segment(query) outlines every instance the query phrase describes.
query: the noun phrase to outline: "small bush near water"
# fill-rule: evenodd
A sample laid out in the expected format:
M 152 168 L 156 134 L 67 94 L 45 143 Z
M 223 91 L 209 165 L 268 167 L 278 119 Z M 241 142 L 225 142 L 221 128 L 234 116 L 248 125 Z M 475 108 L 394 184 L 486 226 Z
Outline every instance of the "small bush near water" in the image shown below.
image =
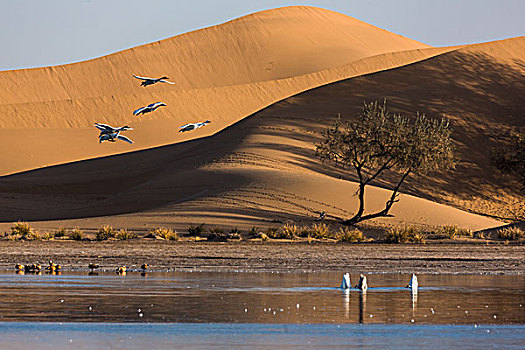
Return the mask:
M 319 239 L 330 238 L 330 231 L 329 226 L 323 223 L 319 223 L 321 224 L 313 224 L 309 229 L 309 234 L 308 232 L 309 237 Z
M 67 234 L 67 232 L 65 228 L 60 228 L 54 233 L 54 237 L 57 238 L 65 237 Z
M 202 235 L 204 231 L 204 224 L 197 225 L 193 225 L 193 224 L 188 227 L 188 235 L 191 236 L 202 236 Z
M 96 239 L 100 241 L 101 240 L 107 240 L 111 238 L 115 238 L 116 234 L 116 231 L 110 226 L 106 225 L 99 229 L 99 230 L 96 235 Z
M 234 229 L 231 229 L 228 235 L 228 239 L 236 240 L 240 240 L 242 239 L 241 232 L 236 228 L 232 228 Z
M 78 228 L 74 228 L 76 229 L 73 229 L 69 236 L 71 240 L 83 240 L 84 238 L 84 233 Z
M 508 240 L 517 240 L 523 237 L 525 237 L 525 232 L 519 228 L 517 227 L 506 227 L 501 229 L 497 230 L 497 234 L 499 239 Z
M 473 234 L 471 230 L 467 229 L 463 229 L 456 226 L 444 226 L 437 232 L 439 233 L 450 239 L 454 239 L 460 236 L 471 237 L 473 237 Z
M 32 235 L 34 237 L 35 233 L 29 223 L 20 221 L 16 223 L 10 228 L 10 235 L 17 239 L 30 239 Z
M 218 227 L 214 227 L 216 228 L 211 228 L 209 229 L 209 233 L 207 237 L 207 240 L 212 241 L 219 241 L 223 242 L 227 241 L 227 235 L 225 234 L 223 229 Z
M 152 234 L 163 239 L 170 240 L 179 240 L 180 238 L 176 231 L 171 230 L 173 229 L 161 228 L 157 228 L 150 230 L 150 234 Z
M 125 229 L 121 229 L 115 234 L 115 238 L 119 240 L 126 240 L 130 239 L 138 237 L 137 236 L 137 235 Z
M 351 230 L 347 228 L 342 228 L 336 233 L 335 237 L 338 242 L 350 242 L 348 243 L 362 242 L 366 240 L 366 238 L 360 230 L 356 229 Z
M 299 235 L 299 228 L 294 224 L 285 224 L 280 228 L 281 234 L 281 235 L 283 238 L 292 239 Z
M 388 234 L 386 238 L 386 242 L 393 243 L 424 243 L 425 236 L 423 232 L 420 232 L 417 228 L 409 226 L 402 226 L 404 227 L 399 227 L 389 228 Z

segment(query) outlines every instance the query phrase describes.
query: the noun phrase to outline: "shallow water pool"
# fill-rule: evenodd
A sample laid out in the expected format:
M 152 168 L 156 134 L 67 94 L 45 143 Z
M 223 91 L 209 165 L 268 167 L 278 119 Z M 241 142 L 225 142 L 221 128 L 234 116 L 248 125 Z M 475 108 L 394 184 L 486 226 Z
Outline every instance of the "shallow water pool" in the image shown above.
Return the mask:
M 369 289 L 365 294 L 355 290 L 343 292 L 339 287 L 342 273 L 284 273 L 132 272 L 122 276 L 112 273 L 64 272 L 60 275 L 38 274 L 19 275 L 5 270 L 0 275 L 0 348 L 44 348 L 42 344 L 56 347 L 87 348 L 142 347 L 146 344 L 154 344 L 153 348 L 164 348 L 177 343 L 181 347 L 206 348 L 212 345 L 225 348 L 238 347 L 299 348 L 310 347 L 403 348 L 419 348 L 426 344 L 444 348 L 467 342 L 472 345 L 519 348 L 525 343 L 525 276 L 483 275 L 419 275 L 420 290 L 416 295 L 404 288 L 411 276 L 398 274 L 368 274 Z M 352 274 L 352 283 L 356 284 L 358 274 Z

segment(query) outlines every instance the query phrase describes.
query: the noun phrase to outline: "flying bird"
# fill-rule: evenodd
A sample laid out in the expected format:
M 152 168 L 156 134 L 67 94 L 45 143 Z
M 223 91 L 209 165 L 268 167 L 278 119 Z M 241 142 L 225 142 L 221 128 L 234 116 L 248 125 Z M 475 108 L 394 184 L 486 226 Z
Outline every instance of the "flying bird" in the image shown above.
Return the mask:
M 208 120 L 205 120 L 207 121 L 196 123 L 190 123 L 179 127 L 179 132 L 185 132 L 194 130 L 202 127 L 212 122 Z
M 96 123 L 95 122 L 94 126 L 101 131 L 99 135 L 99 143 L 105 141 L 116 142 L 117 139 L 133 144 L 133 141 L 126 137 L 120 134 L 120 132 L 134 129 L 126 125 L 127 126 L 118 127 L 116 128 L 106 124 Z
M 166 106 L 166 104 L 162 102 L 158 102 L 150 104 L 148 106 L 139 108 L 133 112 L 133 115 L 138 115 L 152 112 L 156 110 L 158 108 L 162 106 Z
M 142 77 L 134 75 L 133 76 L 134 78 L 142 80 L 141 85 L 145 87 L 149 85 L 152 85 L 159 82 L 171 84 L 176 84 L 168 81 L 164 79 L 170 79 L 167 77 L 156 78 Z

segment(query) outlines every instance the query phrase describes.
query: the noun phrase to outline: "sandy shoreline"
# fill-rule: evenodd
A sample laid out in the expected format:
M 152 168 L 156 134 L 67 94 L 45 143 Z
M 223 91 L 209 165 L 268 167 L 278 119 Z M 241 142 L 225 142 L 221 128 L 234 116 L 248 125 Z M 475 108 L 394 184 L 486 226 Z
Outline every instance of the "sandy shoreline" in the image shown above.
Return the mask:
M 230 242 L 226 243 L 198 242 L 177 242 L 142 240 L 138 241 L 92 241 L 88 242 L 66 241 L 0 241 L 0 269 L 13 269 L 16 263 L 28 263 L 39 262 L 44 265 L 50 260 L 60 263 L 65 270 L 86 270 L 89 262 L 98 262 L 103 270 L 112 270 L 118 266 L 124 265 L 133 270 L 143 263 L 148 263 L 152 270 L 241 271 L 278 272 L 324 271 L 394 273 L 501 274 L 525 274 L 523 259 L 525 255 L 525 245 L 439 244 L 407 245 L 399 244 L 345 244 L 323 243 Z

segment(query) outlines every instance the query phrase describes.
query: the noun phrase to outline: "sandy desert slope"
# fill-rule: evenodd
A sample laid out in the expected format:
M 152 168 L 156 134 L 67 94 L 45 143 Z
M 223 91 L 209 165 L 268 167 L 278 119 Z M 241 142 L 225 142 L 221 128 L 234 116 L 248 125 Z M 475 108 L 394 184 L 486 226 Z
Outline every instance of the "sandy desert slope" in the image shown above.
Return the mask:
M 320 85 L 350 77 L 403 65 L 437 54 L 442 51 L 372 26 L 341 14 L 311 7 L 290 7 L 257 13 L 217 26 L 211 27 L 89 61 L 61 66 L 0 72 L 3 85 L 0 91 L 0 136 L 10 147 L 0 149 L 0 174 L 7 174 L 55 164 L 154 147 L 192 139 L 196 134 L 177 134 L 178 127 L 189 122 L 212 119 L 212 125 L 199 131 L 198 136 L 210 135 L 271 104 L 284 98 Z M 97 131 L 91 126 L 95 122 L 133 126 L 137 129 L 130 136 L 136 143 L 132 145 L 123 144 L 97 145 Z M 160 84 L 143 88 L 132 74 L 157 77 L 166 75 L 176 81 L 175 85 Z M 169 106 L 142 117 L 132 117 L 132 111 L 155 101 L 164 101 Z
M 432 202 L 448 203 L 473 212 L 509 218 L 508 201 L 514 213 L 523 201 L 516 183 L 491 171 L 486 150 L 500 131 L 524 124 L 524 111 L 519 99 L 524 94 L 525 38 L 457 48 L 432 48 L 333 12 L 309 7 L 292 7 L 254 14 L 231 22 L 82 63 L 40 69 L 0 72 L 8 87 L 0 91 L 0 134 L 5 146 L 0 149 L 0 173 L 9 175 L 0 180 L 0 221 L 73 219 L 45 224 L 93 227 L 105 223 L 136 229 L 161 225 L 185 225 L 193 221 L 237 226 L 271 225 L 273 221 L 308 221 L 322 210 L 335 217 L 344 217 L 356 207 L 354 178 L 316 160 L 312 151 L 322 129 L 340 113 L 346 118 L 356 114 L 364 100 L 388 98 L 390 108 L 410 114 L 417 109 L 435 116 L 445 115 L 454 122 L 454 136 L 462 162 L 455 173 L 412 179 L 405 189 L 410 195 L 404 195 L 393 211 L 395 218 L 385 220 L 398 223 L 451 224 L 477 229 L 498 225 L 498 221 Z M 136 129 L 127 134 L 136 144 L 98 144 L 93 121 L 132 125 Z M 154 76 L 169 75 L 177 84 L 140 88 L 131 73 Z M 131 116 L 132 109 L 162 99 L 168 106 L 138 120 Z M 192 133 L 178 134 L 175 129 L 188 121 L 211 119 L 213 124 Z M 367 200 L 377 209 L 388 193 L 380 188 L 371 188 Z M 388 180 L 377 185 L 389 188 Z

